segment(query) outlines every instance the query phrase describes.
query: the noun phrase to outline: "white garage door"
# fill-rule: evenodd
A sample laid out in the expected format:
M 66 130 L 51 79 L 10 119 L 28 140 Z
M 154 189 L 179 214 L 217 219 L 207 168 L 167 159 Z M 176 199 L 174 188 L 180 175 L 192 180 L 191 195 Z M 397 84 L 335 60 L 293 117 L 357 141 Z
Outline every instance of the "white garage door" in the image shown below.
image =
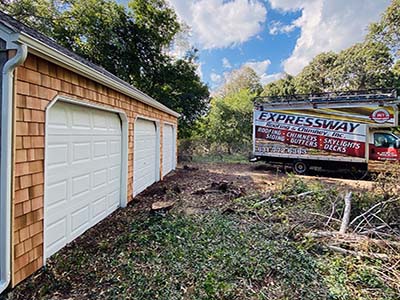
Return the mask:
M 163 128 L 163 175 L 165 175 L 175 168 L 175 142 L 173 126 L 171 125 L 165 124 Z
M 158 174 L 158 153 L 159 145 L 158 143 L 156 126 L 154 122 L 142 119 L 137 119 L 134 128 L 134 194 L 137 195 L 157 180 Z
M 45 256 L 49 257 L 70 242 L 111 213 L 120 205 L 121 145 L 121 124 L 119 115 L 112 113 L 62 102 L 58 102 L 49 110 L 47 125 L 46 170 L 45 209 Z

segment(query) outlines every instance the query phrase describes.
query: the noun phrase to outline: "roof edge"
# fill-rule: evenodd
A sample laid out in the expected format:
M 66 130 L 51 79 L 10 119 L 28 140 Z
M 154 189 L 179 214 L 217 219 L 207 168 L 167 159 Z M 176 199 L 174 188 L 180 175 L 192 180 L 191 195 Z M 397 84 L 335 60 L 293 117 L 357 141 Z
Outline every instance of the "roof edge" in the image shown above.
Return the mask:
M 23 32 L 20 32 L 18 36 L 18 41 L 27 45 L 29 51 L 53 62 L 79 74 L 85 77 L 102 84 L 111 87 L 117 91 L 146 104 L 152 107 L 176 117 L 180 117 L 180 114 L 162 104 L 146 94 L 131 86 L 124 85 L 117 81 L 107 76 L 85 64 L 69 56 L 38 40 Z

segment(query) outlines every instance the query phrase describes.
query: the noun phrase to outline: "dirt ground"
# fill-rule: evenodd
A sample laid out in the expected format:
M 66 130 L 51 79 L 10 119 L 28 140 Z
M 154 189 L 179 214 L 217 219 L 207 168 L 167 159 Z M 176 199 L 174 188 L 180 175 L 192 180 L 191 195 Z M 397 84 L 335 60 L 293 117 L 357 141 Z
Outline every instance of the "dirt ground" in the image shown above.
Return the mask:
M 157 202 L 175 202 L 174 210 L 188 214 L 194 214 L 216 209 L 221 210 L 234 199 L 244 195 L 269 193 L 277 187 L 282 180 L 291 174 L 276 168 L 262 164 L 240 163 L 192 163 L 188 164 L 181 164 L 162 181 L 153 185 L 136 197 L 134 206 L 139 210 L 146 211 L 150 211 L 152 203 Z M 337 188 L 345 190 L 349 189 L 356 190 L 369 190 L 373 188 L 373 181 L 347 179 L 345 174 L 323 174 L 315 172 L 307 176 L 299 176 L 306 181 L 319 181 L 329 185 L 333 185 Z
M 255 164 L 210 163 L 206 164 L 193 163 L 186 165 L 179 165 L 176 171 L 171 172 L 163 181 L 156 183 L 139 195 L 124 209 L 120 209 L 89 230 L 76 240 L 60 251 L 56 256 L 49 259 L 47 265 L 47 270 L 41 270 L 19 285 L 12 292 L 7 295 L 0 296 L 0 299 L 23 299 L 42 298 L 44 292 L 45 299 L 63 299 L 67 298 L 74 299 L 82 295 L 93 293 L 101 293 L 92 286 L 97 286 L 95 282 L 91 283 L 91 278 L 81 278 L 88 273 L 101 273 L 102 264 L 93 263 L 93 270 L 87 270 L 84 275 L 70 276 L 65 287 L 61 283 L 65 280 L 63 273 L 56 271 L 61 261 L 69 271 L 76 263 L 72 261 L 68 262 L 78 249 L 84 249 L 85 253 L 89 251 L 95 263 L 95 254 L 104 257 L 108 254 L 100 247 L 114 240 L 119 235 L 129 230 L 129 226 L 141 215 L 151 213 L 152 204 L 159 201 L 168 202 L 174 202 L 174 210 L 188 215 L 202 213 L 212 210 L 223 210 L 230 205 L 232 199 L 255 193 L 267 193 L 272 190 L 288 175 L 278 169 Z M 311 176 L 302 176 L 307 180 L 317 180 L 347 189 L 371 189 L 373 182 L 330 177 L 321 177 L 315 174 Z M 77 294 L 70 294 L 73 289 Z M 85 267 L 90 269 L 92 264 Z M 58 283 L 54 289 L 54 282 Z

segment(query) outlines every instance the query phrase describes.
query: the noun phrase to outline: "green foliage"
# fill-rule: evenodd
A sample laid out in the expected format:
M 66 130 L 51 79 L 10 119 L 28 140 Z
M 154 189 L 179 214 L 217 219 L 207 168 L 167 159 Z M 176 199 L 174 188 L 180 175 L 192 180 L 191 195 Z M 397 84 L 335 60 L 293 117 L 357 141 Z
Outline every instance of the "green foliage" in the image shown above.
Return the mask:
M 393 59 L 388 48 L 382 43 L 367 42 L 356 44 L 353 46 L 340 52 L 335 63 L 335 67 L 332 71 L 333 83 L 334 90 L 360 90 L 385 87 L 393 87 L 394 83 L 394 76 L 391 70 L 393 63 Z
M 204 119 L 200 127 L 199 132 L 202 136 L 207 138 L 212 143 L 218 144 L 222 146 L 226 146 L 229 154 L 244 149 L 250 145 L 252 134 L 252 118 L 253 104 L 252 100 L 256 94 L 251 93 L 249 89 L 243 89 L 238 92 L 231 93 L 223 97 L 218 97 L 211 100 L 211 105 L 209 114 Z
M 170 216 L 163 218 L 154 217 L 132 224 L 130 235 L 119 238 L 116 243 L 121 245 L 134 244 L 135 251 L 123 251 L 123 256 L 128 258 L 129 262 L 118 275 L 127 279 L 124 284 L 113 288 L 112 292 L 123 297 L 130 295 L 134 299 L 183 299 L 182 295 L 186 299 L 269 299 L 276 294 L 285 299 L 310 299 L 323 298 L 325 294 L 315 260 L 307 253 L 296 248 L 292 242 L 271 240 L 269 230 L 257 225 L 238 226 L 237 219 L 218 214 L 212 214 L 207 216 L 196 217 Z M 141 266 L 146 266 L 145 271 Z
M 377 270 L 380 268 L 378 261 L 364 261 L 360 258 L 346 257 L 339 255 L 328 255 L 321 258 L 319 262 L 319 269 L 324 275 L 324 282 L 329 289 L 329 299 L 334 300 L 393 300 L 398 299 L 398 294 L 392 289 L 390 289 L 383 279 L 379 277 Z
M 167 106 L 181 113 L 182 117 L 180 121 L 183 136 L 188 134 L 189 129 L 197 118 L 205 112 L 209 95 L 208 87 L 202 83 L 196 72 L 196 50 L 190 51 L 184 59 L 173 59 L 166 54 L 166 50 L 173 43 L 174 39 L 181 29 L 175 13 L 165 0 L 153 0 L 149 1 L 131 0 L 128 9 L 114 1 L 108 0 L 37 0 L 31 1 L 21 0 L 11 1 L 3 0 L 0 4 L 0 8 L 28 25 L 37 29 L 53 38 L 59 43 L 104 68 L 143 91 Z
M 247 66 L 242 67 L 242 68 L 235 70 L 228 74 L 225 83 L 216 94 L 222 97 L 238 93 L 243 89 L 247 89 L 250 93 L 258 95 L 262 91 L 262 87 L 260 83 L 260 78 L 253 69 Z
M 11 15 L 20 20 L 25 24 L 29 26 L 37 29 L 47 35 L 52 36 L 54 27 L 54 21 L 61 17 L 60 10 L 67 2 L 63 0 L 20 0 L 16 1 L 10 0 L 0 0 L 0 9 L 5 12 Z
M 308 94 L 324 92 L 332 91 L 334 88 L 334 80 L 332 77 L 332 71 L 335 65 L 338 55 L 333 52 L 326 52 L 318 55 L 295 77 L 295 81 L 296 93 L 303 94 Z
M 275 195 L 277 196 L 281 195 L 287 197 L 285 196 L 295 195 L 306 192 L 311 191 L 310 186 L 308 185 L 301 179 L 292 174 L 288 174 L 290 175 L 286 179 L 281 182 L 277 190 L 279 192 Z
M 262 95 L 265 96 L 285 96 L 292 95 L 296 93 L 296 89 L 294 79 L 294 77 L 288 74 L 287 73 L 284 77 L 274 82 L 267 84 L 264 88 Z
M 371 40 L 381 42 L 388 46 L 396 56 L 398 59 L 400 56 L 400 0 L 392 0 L 392 2 L 386 10 L 382 16 L 380 21 L 376 23 L 372 23 L 369 28 L 369 33 L 368 38 Z
M 152 95 L 161 102 L 174 109 L 181 114 L 179 121 L 179 137 L 184 138 L 190 136 L 197 120 L 206 112 L 209 101 L 209 94 L 208 87 L 202 83 L 196 72 L 196 66 L 192 61 L 188 63 L 187 61 L 181 59 L 168 61 L 159 69 L 155 79 L 143 90 L 147 90 L 150 95 Z
M 250 153 L 250 145 L 252 137 L 252 123 L 253 101 L 254 97 L 260 94 L 262 89 L 258 75 L 249 67 L 245 66 L 241 68 L 233 71 L 227 75 L 225 84 L 216 92 L 209 105 L 208 113 L 195 124 L 194 129 L 191 133 L 193 144 L 198 144 L 198 140 L 202 140 L 201 148 L 206 150 L 205 153 L 210 158 L 223 155 L 227 153 L 230 154 L 236 153 L 241 155 Z
M 361 90 L 379 88 L 392 88 L 399 84 L 398 66 L 393 67 L 393 58 L 389 48 L 382 43 L 372 42 L 365 42 L 356 44 L 342 51 L 338 54 L 331 52 L 318 54 L 295 78 L 288 75 L 284 78 L 268 84 L 264 88 L 264 96 L 286 96 L 296 94 L 312 94 L 330 91 L 355 90 Z

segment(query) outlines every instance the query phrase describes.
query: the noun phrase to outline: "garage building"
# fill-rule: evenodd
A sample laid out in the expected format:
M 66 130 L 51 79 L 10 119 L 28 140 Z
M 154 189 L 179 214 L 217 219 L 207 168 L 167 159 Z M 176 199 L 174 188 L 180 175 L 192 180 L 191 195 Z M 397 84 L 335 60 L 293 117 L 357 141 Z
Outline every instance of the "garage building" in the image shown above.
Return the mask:
M 176 163 L 177 113 L 108 72 L 60 46 L 47 37 L 0 12 L 0 65 L 2 69 L 1 84 L 1 133 L 0 228 L 0 293 L 9 286 L 14 286 L 46 264 L 46 259 L 117 209 L 126 206 L 134 197 L 175 168 Z

